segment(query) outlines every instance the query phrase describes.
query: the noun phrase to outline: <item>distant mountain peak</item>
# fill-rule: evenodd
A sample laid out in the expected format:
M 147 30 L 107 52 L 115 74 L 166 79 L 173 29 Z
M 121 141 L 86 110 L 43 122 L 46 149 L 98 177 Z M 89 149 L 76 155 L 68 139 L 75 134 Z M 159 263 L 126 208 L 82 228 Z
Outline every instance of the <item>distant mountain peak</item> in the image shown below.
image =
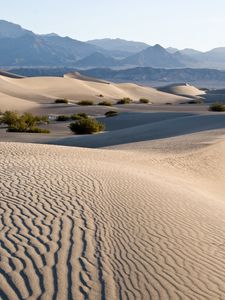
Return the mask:
M 27 34 L 31 35 L 33 34 L 32 31 L 27 30 L 23 28 L 19 25 L 14 23 L 3 20 L 0 20 L 0 37 L 3 38 L 17 38 L 23 36 Z

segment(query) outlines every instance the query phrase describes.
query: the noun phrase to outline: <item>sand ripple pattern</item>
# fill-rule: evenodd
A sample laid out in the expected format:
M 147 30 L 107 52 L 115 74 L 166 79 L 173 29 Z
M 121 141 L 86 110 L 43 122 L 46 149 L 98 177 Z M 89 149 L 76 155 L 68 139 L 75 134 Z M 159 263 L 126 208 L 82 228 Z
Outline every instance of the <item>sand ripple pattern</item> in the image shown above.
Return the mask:
M 167 177 L 158 171 L 154 160 L 144 167 L 130 160 L 126 161 L 126 155 L 121 152 L 105 150 L 76 149 L 53 146 L 5 143 L 0 143 L 0 191 L 0 299 L 119 299 L 225 299 L 225 210 L 223 201 L 216 203 L 212 196 L 203 194 L 197 187 L 186 186 L 184 180 L 177 178 L 174 187 L 174 176 Z

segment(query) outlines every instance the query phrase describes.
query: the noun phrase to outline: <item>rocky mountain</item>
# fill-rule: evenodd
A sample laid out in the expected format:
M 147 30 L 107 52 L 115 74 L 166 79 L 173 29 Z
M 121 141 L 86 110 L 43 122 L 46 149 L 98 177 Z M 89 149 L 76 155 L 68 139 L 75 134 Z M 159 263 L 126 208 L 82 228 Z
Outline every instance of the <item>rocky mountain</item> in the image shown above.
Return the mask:
M 111 57 L 106 56 L 103 54 L 99 52 L 95 52 L 90 55 L 76 62 L 75 65 L 76 67 L 81 68 L 100 67 L 114 67 L 119 65 L 119 61 Z
M 0 67 L 56 67 L 82 68 L 105 67 L 125 68 L 140 67 L 169 68 L 182 68 L 186 67 L 193 68 L 204 68 L 225 69 L 225 47 L 217 48 L 211 50 L 207 52 L 202 52 L 192 49 L 186 49 L 180 50 L 171 47 L 166 49 L 159 45 L 151 46 L 144 43 L 124 40 L 120 39 L 105 39 L 91 40 L 87 42 L 78 41 L 69 37 L 62 37 L 54 33 L 41 35 L 25 29 L 18 25 L 0 19 Z
M 129 41 L 117 38 L 115 39 L 104 38 L 106 39 L 97 39 L 86 41 L 89 43 L 106 50 L 111 51 L 121 51 L 125 52 L 130 53 L 130 54 L 139 52 L 149 47 L 149 45 L 143 42 Z
M 161 46 L 160 45 L 156 45 L 151 47 L 151 46 L 142 51 L 131 56 L 123 60 L 121 64 L 129 66 L 152 67 L 162 67 L 169 68 L 180 67 L 184 67 L 184 65 L 175 55 L 168 52 Z
M 30 31 L 23 29 L 21 26 L 1 20 L 0 23 L 0 66 L 69 66 L 74 65 L 76 61 L 98 50 L 96 46 L 75 40 L 68 37 L 61 37 L 55 34 L 45 35 L 37 35 Z

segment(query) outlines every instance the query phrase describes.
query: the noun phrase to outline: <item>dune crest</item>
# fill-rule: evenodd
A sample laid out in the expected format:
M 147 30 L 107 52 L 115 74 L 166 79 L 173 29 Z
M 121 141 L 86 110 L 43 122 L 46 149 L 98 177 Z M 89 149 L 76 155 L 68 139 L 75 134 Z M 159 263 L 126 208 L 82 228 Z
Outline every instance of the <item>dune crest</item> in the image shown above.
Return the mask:
M 60 77 L 37 77 L 17 78 L 13 78 L 6 76 L 0 76 L 0 92 L 5 95 L 5 101 L 11 97 L 17 98 L 16 106 L 20 106 L 20 100 L 27 100 L 46 107 L 46 104 L 53 104 L 56 98 L 66 98 L 75 103 L 81 100 L 91 100 L 97 103 L 102 100 L 102 95 L 104 100 L 109 100 L 115 102 L 119 99 L 126 97 L 128 97 L 135 101 L 139 101 L 140 98 L 147 98 L 152 103 L 158 104 L 167 102 L 176 103 L 182 102 L 189 99 L 187 94 L 185 97 L 165 92 L 159 91 L 153 88 L 141 86 L 136 84 L 126 83 L 120 84 L 112 83 L 108 83 L 97 79 L 80 76 L 76 74 L 66 75 L 64 78 Z M 23 105 L 23 101 L 21 101 L 21 105 Z M 32 110 L 32 105 L 30 107 Z

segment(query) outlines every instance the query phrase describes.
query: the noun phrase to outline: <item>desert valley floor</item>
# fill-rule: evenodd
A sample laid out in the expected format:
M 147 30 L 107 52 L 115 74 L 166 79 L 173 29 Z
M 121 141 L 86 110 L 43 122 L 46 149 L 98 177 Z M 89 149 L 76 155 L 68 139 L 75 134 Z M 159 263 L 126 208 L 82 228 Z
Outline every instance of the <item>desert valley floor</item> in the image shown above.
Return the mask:
M 106 123 L 106 131 L 98 134 L 81 136 L 71 135 L 66 122 L 52 122 L 48 125 L 51 131 L 50 135 L 23 133 L 8 133 L 4 127 L 0 128 L 0 283 L 0 298 L 4 300 L 19 299 L 91 299 L 96 300 L 115 299 L 201 299 L 225 299 L 225 147 L 225 113 L 208 112 L 208 104 L 181 104 L 200 97 L 211 100 L 213 96 L 186 84 L 157 89 L 130 84 L 115 84 L 69 75 L 62 78 L 11 78 L 4 75 L 0 76 L 0 95 L 1 111 L 12 110 L 49 115 L 66 114 L 83 111 Z M 114 109 L 119 112 L 118 116 L 105 119 L 104 114 L 109 108 L 101 106 L 80 107 L 75 102 L 79 100 L 90 99 L 97 103 L 101 94 L 112 102 L 123 97 L 138 99 L 142 97 L 149 98 L 152 104 L 115 105 Z M 54 104 L 54 98 L 69 98 L 71 103 L 63 105 Z M 217 93 L 221 98 L 225 92 L 221 90 Z

